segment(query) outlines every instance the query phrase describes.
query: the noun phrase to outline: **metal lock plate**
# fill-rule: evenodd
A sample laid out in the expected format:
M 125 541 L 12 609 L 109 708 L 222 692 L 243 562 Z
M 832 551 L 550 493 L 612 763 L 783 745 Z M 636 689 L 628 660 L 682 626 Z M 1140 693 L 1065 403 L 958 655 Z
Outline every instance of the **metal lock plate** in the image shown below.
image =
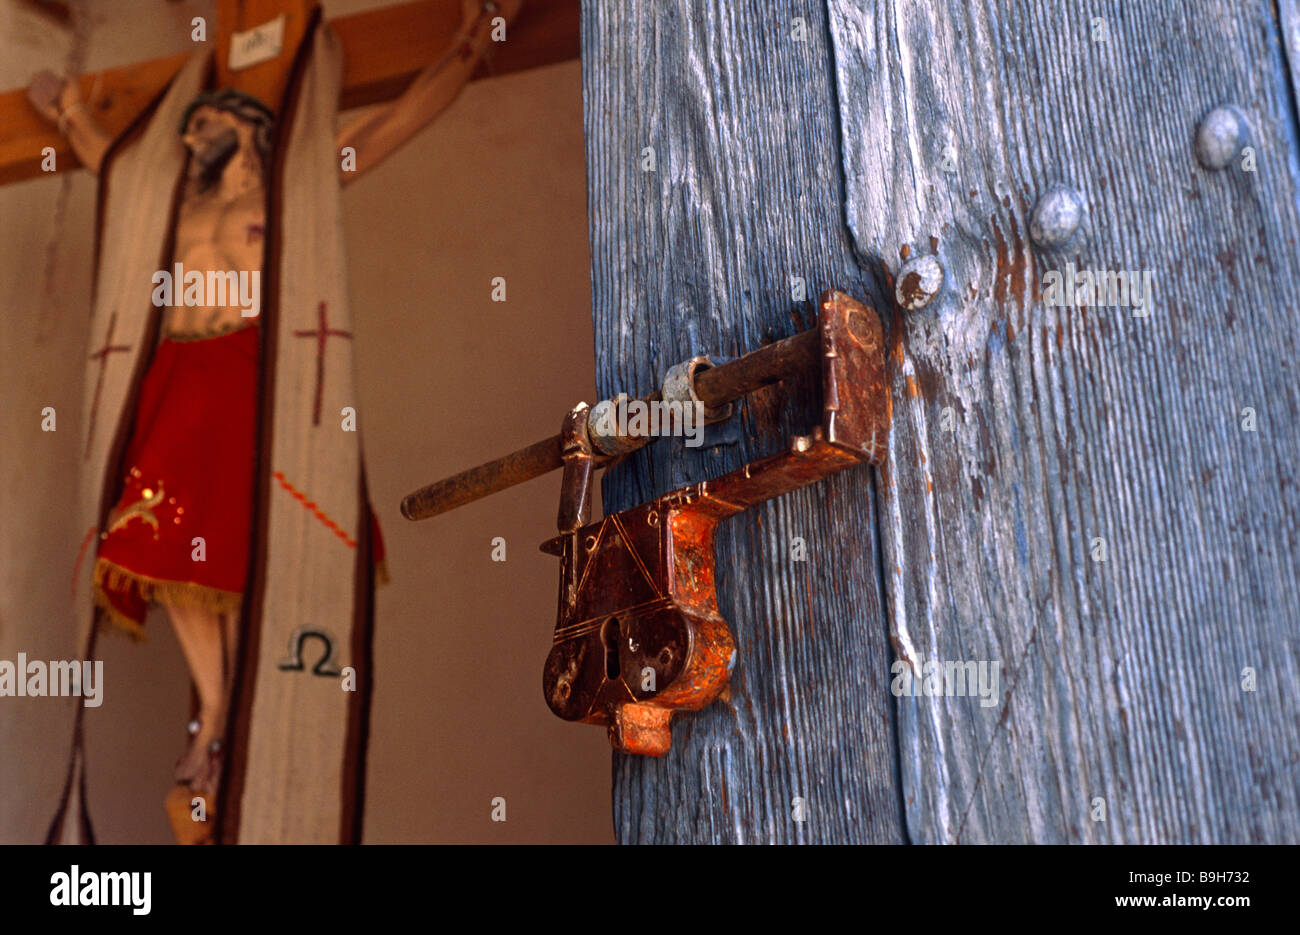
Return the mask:
M 814 482 L 858 463 L 879 463 L 885 454 L 888 419 L 882 328 L 876 313 L 844 294 L 832 292 L 823 297 L 819 314 L 822 420 L 808 435 L 794 438 L 787 450 L 717 478 L 668 493 L 646 504 L 586 524 L 594 455 L 586 431 L 587 406 L 579 406 L 567 416 L 563 436 L 565 474 L 559 518 L 560 534 L 541 547 L 561 559 L 560 599 L 553 646 L 544 667 L 543 688 L 548 705 L 561 718 L 608 726 L 612 745 L 620 751 L 658 756 L 667 753 L 671 742 L 669 723 L 675 710 L 697 710 L 717 699 L 738 659 L 735 640 L 716 603 L 714 539 L 718 522 L 757 503 Z

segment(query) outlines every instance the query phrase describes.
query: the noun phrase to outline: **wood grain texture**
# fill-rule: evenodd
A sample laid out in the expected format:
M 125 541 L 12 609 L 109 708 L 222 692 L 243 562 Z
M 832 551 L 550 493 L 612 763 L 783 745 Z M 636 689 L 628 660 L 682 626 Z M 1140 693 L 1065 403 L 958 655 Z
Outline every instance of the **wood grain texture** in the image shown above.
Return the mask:
M 1275 12 L 1277 20 L 1277 40 L 1282 50 L 1280 58 L 1286 67 L 1286 76 L 1283 80 L 1289 79 L 1292 95 L 1291 104 L 1293 112 L 1300 97 L 1300 0 L 1276 0 Z
M 905 659 L 1002 661 L 999 703 L 989 708 L 968 697 L 903 697 L 897 701 L 908 834 L 917 842 L 1295 842 L 1300 839 L 1300 614 L 1297 461 L 1300 454 L 1300 268 L 1295 116 L 1273 12 L 1267 0 L 1151 0 L 1140 5 L 1112 0 L 830 1 L 849 224 L 858 248 L 888 279 L 897 273 L 901 248 L 937 254 L 946 271 L 944 291 L 929 307 L 894 318 L 894 427 L 881 492 L 882 549 L 892 639 Z M 1127 307 L 1061 308 L 1043 304 L 1043 275 L 1070 262 L 1080 269 L 1151 270 L 1155 286 L 1151 318 L 1135 318 Z M 1259 171 L 1202 169 L 1191 144 L 1201 115 L 1220 103 L 1234 103 L 1248 118 Z M 1037 197 L 1054 182 L 1080 190 L 1087 210 L 1078 240 L 1053 253 L 1030 242 L 1028 221 Z M 1257 672 L 1257 692 L 1241 689 L 1246 666 Z M 1093 561 L 1094 539 L 1106 540 L 1107 562 Z M 1106 821 L 1094 821 L 1091 801 L 1105 799 Z M 1107 38 L 1094 42 L 1093 17 L 1103 18 Z M 1242 430 L 1247 407 L 1256 413 L 1257 432 Z M 944 172 L 944 149 L 951 144 L 955 171 Z
M 832 72 L 824 10 L 794 3 L 746 2 L 724 5 L 695 0 L 588 0 L 583 5 L 583 57 L 597 381 L 601 396 L 652 391 L 668 367 L 697 353 L 732 356 L 813 325 L 819 292 L 834 285 L 861 298 L 870 284 L 857 265 L 843 220 Z M 899 842 L 902 835 L 888 694 L 888 648 L 879 595 L 871 470 L 858 468 L 730 519 L 719 529 L 719 603 L 738 640 L 740 655 L 728 699 L 674 721 L 672 751 L 662 759 L 614 756 L 615 833 L 621 842 Z M 816 383 L 773 387 L 751 397 L 714 445 L 691 451 L 678 442 L 660 443 L 610 471 L 602 487 L 606 511 L 624 509 L 686 483 L 707 479 L 775 450 L 816 422 Z M 808 562 L 791 562 L 793 538 L 807 540 Z M 807 41 L 791 40 L 794 16 L 807 18 Z M 792 301 L 792 277 L 805 280 L 807 300 Z M 643 170 L 644 148 L 654 147 L 655 170 Z M 796 798 L 803 799 L 804 821 L 795 820 Z

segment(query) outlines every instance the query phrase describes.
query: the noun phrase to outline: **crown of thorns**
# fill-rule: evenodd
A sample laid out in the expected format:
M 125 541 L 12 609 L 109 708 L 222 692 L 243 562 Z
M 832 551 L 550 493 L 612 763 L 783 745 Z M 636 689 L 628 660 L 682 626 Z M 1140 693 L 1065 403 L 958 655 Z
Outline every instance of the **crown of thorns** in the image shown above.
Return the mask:
M 219 91 L 201 93 L 187 106 L 180 123 L 179 132 L 184 135 L 191 116 L 198 107 L 206 106 L 231 113 L 255 126 L 254 142 L 261 154 L 266 157 L 271 152 L 274 117 L 270 110 L 258 99 L 239 90 L 227 88 Z

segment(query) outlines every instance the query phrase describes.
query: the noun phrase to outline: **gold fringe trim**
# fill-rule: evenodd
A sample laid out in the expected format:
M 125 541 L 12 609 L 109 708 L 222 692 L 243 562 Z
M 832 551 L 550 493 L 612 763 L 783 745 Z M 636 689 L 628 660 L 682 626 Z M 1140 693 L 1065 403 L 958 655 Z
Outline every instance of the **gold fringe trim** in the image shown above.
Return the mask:
M 137 639 L 144 639 L 144 628 L 118 611 L 111 604 L 104 590 L 124 590 L 133 585 L 147 602 L 196 608 L 223 614 L 238 613 L 242 604 L 242 594 L 190 582 L 154 578 L 134 572 L 101 557 L 96 560 L 93 576 L 95 603 L 106 611 L 109 621 L 126 630 Z

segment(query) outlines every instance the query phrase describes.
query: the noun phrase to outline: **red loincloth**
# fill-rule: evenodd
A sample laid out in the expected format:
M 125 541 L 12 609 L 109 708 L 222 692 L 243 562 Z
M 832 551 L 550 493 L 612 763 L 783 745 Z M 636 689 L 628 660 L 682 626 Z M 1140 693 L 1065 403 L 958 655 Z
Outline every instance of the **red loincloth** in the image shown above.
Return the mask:
M 256 440 L 259 332 L 255 322 L 218 336 L 191 340 L 163 339 L 142 382 L 132 435 L 128 444 L 123 491 L 102 533 L 94 573 L 94 598 L 111 622 L 140 638 L 149 602 L 196 607 L 223 613 L 239 613 L 248 569 Z M 383 548 L 372 513 L 375 563 L 382 562 Z M 198 561 L 195 537 L 202 537 L 203 561 Z
M 219 336 L 194 340 L 163 339 L 141 385 L 132 436 L 126 451 L 124 489 L 103 530 L 94 575 L 95 599 L 113 622 L 140 636 L 148 601 L 201 607 L 224 613 L 238 613 L 242 599 L 249 553 L 257 412 L 259 329 L 251 324 Z M 197 561 L 195 538 L 202 537 L 203 561 Z

